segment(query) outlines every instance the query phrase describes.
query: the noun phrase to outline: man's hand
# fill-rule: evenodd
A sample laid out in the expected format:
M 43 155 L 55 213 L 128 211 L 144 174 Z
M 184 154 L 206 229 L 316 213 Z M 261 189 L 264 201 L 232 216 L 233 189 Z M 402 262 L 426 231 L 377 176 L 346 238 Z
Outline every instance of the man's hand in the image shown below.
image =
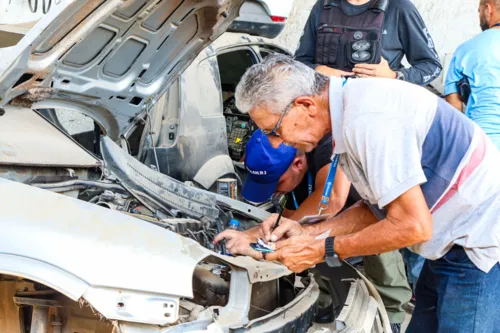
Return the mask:
M 464 111 L 463 104 L 458 93 L 453 93 L 446 96 L 446 101 L 461 112 L 463 113 Z
M 314 236 L 295 236 L 283 241 L 277 242 L 276 245 L 276 251 L 266 255 L 266 259 L 269 261 L 279 261 L 289 268 L 293 272 L 299 273 L 319 263 L 324 261 L 325 253 L 325 240 L 316 240 Z
M 301 226 L 298 222 L 282 217 L 279 225 L 274 231 L 272 229 L 278 217 L 278 214 L 272 214 L 269 218 L 262 223 L 261 227 L 262 233 L 267 241 L 276 242 L 284 237 L 288 238 L 294 236 L 307 235 L 306 229 Z
M 374 77 L 389 78 L 396 79 L 396 72 L 391 70 L 388 63 L 386 59 L 382 58 L 381 63 L 379 64 L 356 64 L 353 70 L 359 77 L 364 78 Z
M 215 244 L 223 240 L 227 241 L 226 242 L 226 250 L 233 255 L 241 255 L 250 256 L 256 259 L 263 259 L 262 253 L 258 252 L 251 248 L 250 243 L 257 242 L 257 239 L 251 236 L 247 233 L 234 230 L 225 230 L 216 236 L 214 240 Z
M 355 74 L 352 72 L 347 72 L 336 69 L 334 69 L 330 67 L 322 65 L 318 65 L 315 69 L 315 71 L 326 76 L 330 77 L 332 76 L 336 77 L 347 76 L 351 76 Z

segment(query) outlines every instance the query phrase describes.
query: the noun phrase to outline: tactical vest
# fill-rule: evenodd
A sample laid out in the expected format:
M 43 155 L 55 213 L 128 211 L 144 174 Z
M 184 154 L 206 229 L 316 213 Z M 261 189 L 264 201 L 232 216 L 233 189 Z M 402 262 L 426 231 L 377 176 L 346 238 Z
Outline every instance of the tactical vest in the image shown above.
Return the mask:
M 362 63 L 378 64 L 381 60 L 381 46 L 384 18 L 389 4 L 389 0 L 375 0 L 366 11 L 359 15 L 353 16 L 348 16 L 343 13 L 338 0 L 325 0 L 320 20 L 320 24 L 317 33 L 316 56 L 316 63 L 345 71 L 351 71 L 355 64 Z

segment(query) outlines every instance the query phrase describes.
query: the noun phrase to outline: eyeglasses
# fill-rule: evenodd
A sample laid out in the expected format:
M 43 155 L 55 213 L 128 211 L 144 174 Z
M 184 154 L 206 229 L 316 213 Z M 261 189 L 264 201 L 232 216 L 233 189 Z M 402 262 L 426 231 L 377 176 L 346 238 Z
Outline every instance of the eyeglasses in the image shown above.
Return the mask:
M 283 112 L 282 112 L 280 117 L 278 121 L 274 127 L 271 131 L 263 130 L 262 131 L 263 134 L 267 136 L 276 137 L 281 137 L 281 136 L 277 131 L 280 127 L 283 120 L 283 119 L 295 101 L 295 99 L 288 104 Z

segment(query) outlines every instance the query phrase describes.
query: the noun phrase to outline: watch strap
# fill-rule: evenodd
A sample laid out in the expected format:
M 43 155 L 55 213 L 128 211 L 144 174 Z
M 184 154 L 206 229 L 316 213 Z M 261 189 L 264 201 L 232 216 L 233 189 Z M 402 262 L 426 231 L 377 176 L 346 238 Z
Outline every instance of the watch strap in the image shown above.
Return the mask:
M 332 257 L 335 255 L 334 246 L 334 238 L 336 237 L 327 237 L 325 241 L 325 256 L 328 257 Z

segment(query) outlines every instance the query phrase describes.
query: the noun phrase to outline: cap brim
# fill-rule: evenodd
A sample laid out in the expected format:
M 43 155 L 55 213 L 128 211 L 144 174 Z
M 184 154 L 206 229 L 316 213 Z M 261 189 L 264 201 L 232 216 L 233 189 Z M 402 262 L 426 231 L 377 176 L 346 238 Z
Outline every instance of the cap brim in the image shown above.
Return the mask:
M 258 183 L 253 181 L 248 177 L 243 185 L 242 194 L 245 199 L 252 202 L 259 203 L 264 202 L 271 198 L 274 193 L 275 192 L 279 182 L 279 179 L 275 182 L 267 184 Z

